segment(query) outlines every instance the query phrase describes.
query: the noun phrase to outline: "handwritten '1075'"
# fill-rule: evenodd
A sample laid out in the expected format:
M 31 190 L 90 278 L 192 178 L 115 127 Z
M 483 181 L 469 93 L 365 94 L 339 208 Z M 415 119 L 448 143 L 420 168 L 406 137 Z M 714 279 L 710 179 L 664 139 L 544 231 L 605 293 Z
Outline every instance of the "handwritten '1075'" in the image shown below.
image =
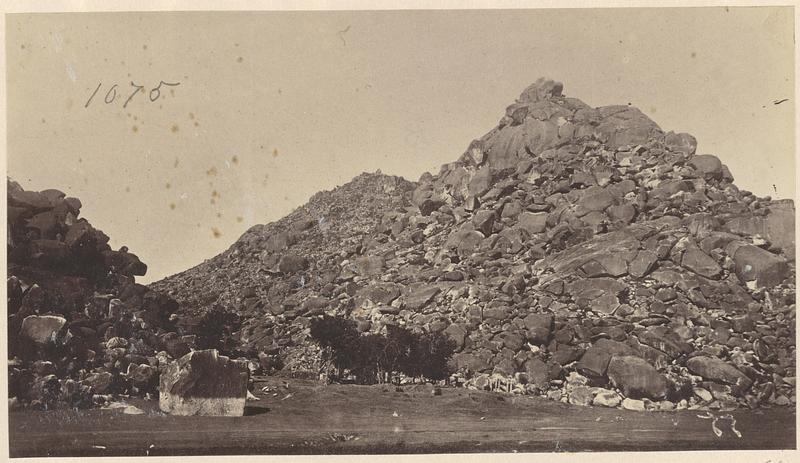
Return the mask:
M 149 91 L 148 97 L 151 102 L 155 102 L 161 95 L 161 86 L 179 86 L 181 82 L 171 83 L 160 81 L 160 83 Z M 114 84 L 108 90 L 104 98 L 104 101 L 107 105 L 113 103 L 120 95 L 117 91 L 118 85 Z M 133 90 L 125 101 L 122 107 L 126 108 L 129 102 L 140 92 L 144 92 L 144 86 L 137 85 L 132 80 L 130 84 Z M 87 108 L 100 90 L 103 82 L 100 82 L 83 107 Z

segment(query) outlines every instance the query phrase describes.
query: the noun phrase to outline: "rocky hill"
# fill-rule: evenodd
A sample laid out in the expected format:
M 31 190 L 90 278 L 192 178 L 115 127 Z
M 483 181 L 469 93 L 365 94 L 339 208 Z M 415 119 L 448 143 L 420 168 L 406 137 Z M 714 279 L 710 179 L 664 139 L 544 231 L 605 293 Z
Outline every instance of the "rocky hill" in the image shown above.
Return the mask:
M 389 323 L 444 332 L 457 342 L 454 378 L 476 388 L 504 388 L 579 404 L 624 405 L 630 408 L 727 407 L 794 403 L 795 375 L 794 205 L 791 200 L 775 201 L 738 189 L 728 168 L 714 155 L 696 154 L 696 140 L 690 134 L 667 132 L 632 106 L 591 107 L 562 93 L 562 83 L 541 79 L 524 90 L 493 130 L 471 143 L 459 160 L 441 167 L 437 175 L 426 174 L 415 184 L 391 177 L 363 174 L 347 185 L 312 198 L 307 205 L 276 223 L 252 228 L 225 253 L 197 267 L 150 286 L 177 299 L 184 311 L 193 313 L 214 301 L 246 317 L 237 341 L 256 351 L 281 351 L 290 369 L 315 368 L 308 330 L 310 318 L 324 313 L 351 316 L 363 332 L 379 331 Z
M 48 408 L 60 405 L 79 407 L 105 403 L 111 393 L 142 395 L 155 392 L 159 372 L 169 361 L 189 351 L 192 339 L 182 340 L 174 330 L 172 313 L 178 308 L 177 302 L 136 282 L 134 277 L 146 274 L 147 266 L 124 247 L 115 251 L 108 245 L 109 237 L 79 216 L 82 202 L 57 190 L 27 191 L 9 179 L 7 197 L 8 218 L 7 225 L 7 320 L 9 356 L 9 393 L 11 404 Z

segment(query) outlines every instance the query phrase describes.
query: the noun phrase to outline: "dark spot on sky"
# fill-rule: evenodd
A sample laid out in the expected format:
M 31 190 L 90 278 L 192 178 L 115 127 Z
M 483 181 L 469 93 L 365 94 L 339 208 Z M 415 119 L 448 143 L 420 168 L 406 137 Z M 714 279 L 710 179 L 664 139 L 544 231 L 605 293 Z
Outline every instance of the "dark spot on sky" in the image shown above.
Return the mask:
M 214 227 L 212 227 L 212 234 L 214 238 L 218 238 L 222 236 L 221 232 L 216 228 Z
M 189 118 L 192 119 L 196 118 L 195 117 L 194 113 L 189 112 L 191 113 L 189 113 Z
M 148 48 L 148 47 L 145 43 L 143 46 L 143 50 L 147 50 Z
M 199 122 L 195 121 L 194 124 L 195 127 L 199 127 Z
M 138 128 L 135 124 L 132 128 L 132 130 L 134 133 L 138 132 Z
M 216 167 L 213 166 L 205 172 L 209 176 L 216 176 L 218 172 L 216 168 Z
M 243 57 L 239 56 L 237 59 L 237 63 L 242 63 L 243 61 Z
M 220 194 L 215 190 L 213 190 L 211 194 L 212 197 L 215 198 L 219 198 L 220 196 Z
M 173 124 L 170 130 L 171 130 L 172 133 L 177 133 L 179 130 L 179 128 L 177 124 Z
M 241 223 L 243 221 L 243 217 L 239 216 L 237 216 L 236 219 L 236 221 Z
M 696 56 L 696 52 L 692 52 L 690 56 L 692 57 L 690 58 L 695 58 Z
M 238 157 L 235 155 L 234 155 L 231 160 L 233 164 L 238 164 Z
M 126 192 L 130 192 L 130 187 L 128 186 L 126 186 L 125 190 Z
M 179 164 L 179 158 L 176 157 L 174 163 L 174 168 L 177 168 Z
M 167 189 L 170 189 L 171 186 L 169 182 L 168 181 L 165 185 L 166 190 Z
M 24 44 L 22 44 L 21 43 L 20 48 L 24 50 L 26 48 Z
M 173 203 L 169 203 L 171 204 L 169 206 L 171 210 L 174 210 L 176 207 L 177 206 Z
M 222 216 L 220 212 L 217 212 L 216 215 L 217 218 L 221 218 Z
M 274 148 L 272 153 L 273 157 L 277 157 L 278 156 L 278 152 L 277 148 Z
M 42 118 L 41 120 L 41 124 L 42 122 L 43 124 L 46 123 L 46 122 L 45 118 Z

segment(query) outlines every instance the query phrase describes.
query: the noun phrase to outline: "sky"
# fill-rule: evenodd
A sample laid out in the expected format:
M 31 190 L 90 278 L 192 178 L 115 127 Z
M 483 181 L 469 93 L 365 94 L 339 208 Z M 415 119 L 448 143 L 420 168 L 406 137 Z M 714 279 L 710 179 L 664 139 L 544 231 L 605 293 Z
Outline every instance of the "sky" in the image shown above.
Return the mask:
M 307 201 L 315 192 L 335 188 L 362 172 L 380 171 L 414 180 L 458 158 L 472 141 L 492 129 L 522 90 L 542 75 L 564 82 L 564 95 L 576 97 L 593 106 L 629 103 L 641 109 L 666 131 L 689 132 L 698 139 L 698 153 L 713 153 L 729 166 L 739 187 L 776 198 L 795 198 L 794 18 L 792 8 L 706 8 L 440 11 L 197 12 L 17 14 L 6 16 L 8 175 L 29 190 L 56 188 L 83 201 L 82 216 L 110 236 L 113 248 L 125 245 L 150 266 L 144 284 L 184 270 L 227 249 L 248 227 L 276 220 Z

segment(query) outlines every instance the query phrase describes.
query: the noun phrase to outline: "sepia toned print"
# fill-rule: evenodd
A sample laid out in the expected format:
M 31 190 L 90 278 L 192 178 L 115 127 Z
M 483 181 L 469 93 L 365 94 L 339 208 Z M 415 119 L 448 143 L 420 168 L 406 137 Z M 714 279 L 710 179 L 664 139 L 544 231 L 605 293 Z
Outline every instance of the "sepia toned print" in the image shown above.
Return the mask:
M 792 7 L 659 9 L 73 13 L 15 14 L 6 16 L 8 123 L 7 237 L 8 437 L 11 457 L 95 456 L 510 453 L 796 449 L 794 38 Z

